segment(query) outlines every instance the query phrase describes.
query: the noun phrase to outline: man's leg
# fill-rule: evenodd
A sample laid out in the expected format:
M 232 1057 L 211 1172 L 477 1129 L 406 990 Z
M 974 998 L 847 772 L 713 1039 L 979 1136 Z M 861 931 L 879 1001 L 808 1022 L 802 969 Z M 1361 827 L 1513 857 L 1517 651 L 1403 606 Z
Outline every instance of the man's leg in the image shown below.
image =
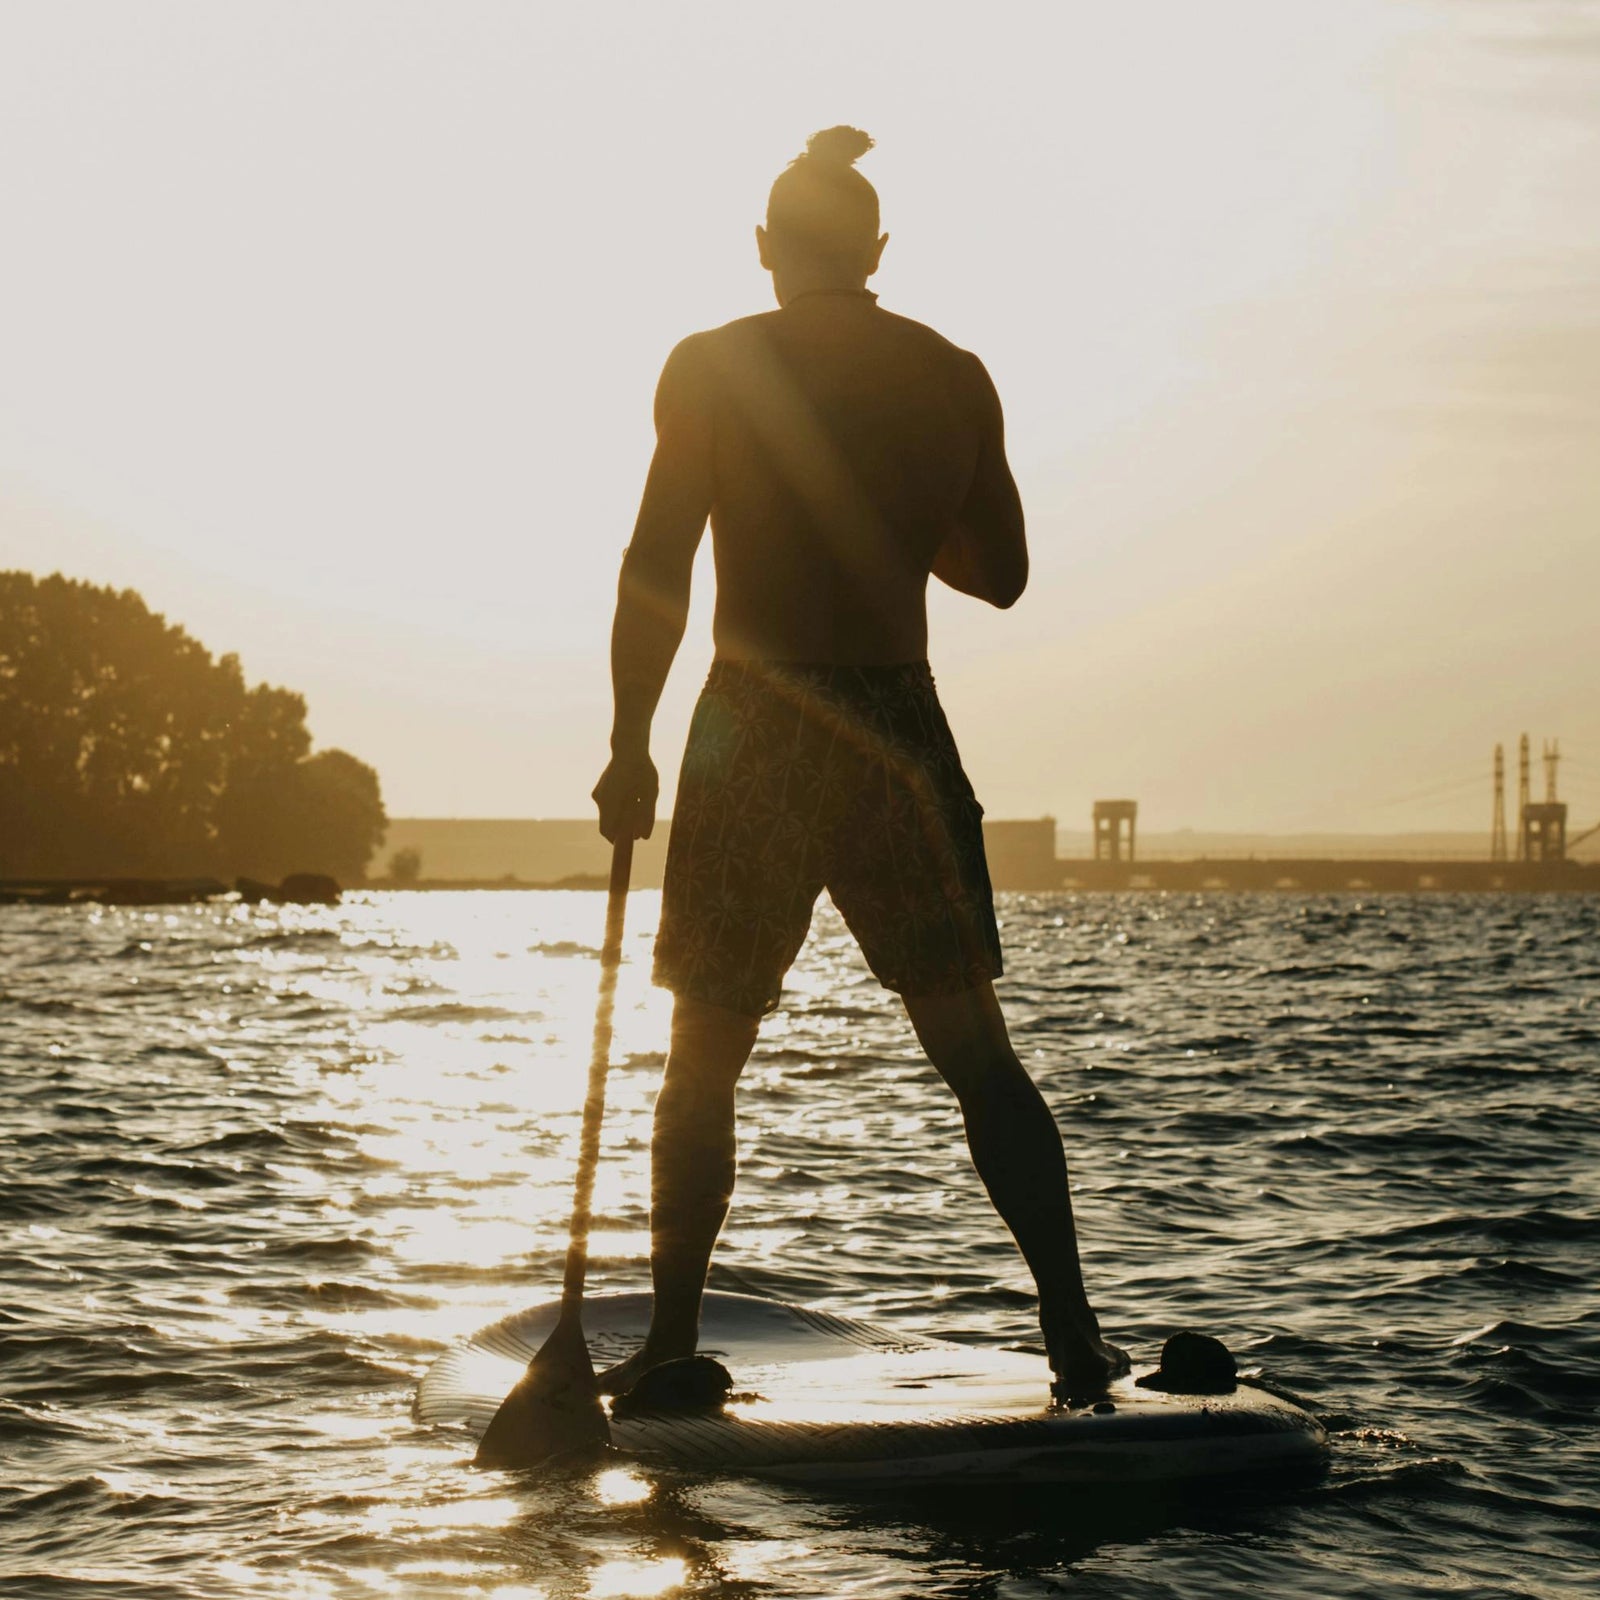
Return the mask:
M 960 1102 L 972 1159 L 998 1212 L 1010 1229 L 1035 1279 L 1040 1298 L 1040 1318 L 1051 1365 L 1068 1394 L 1092 1393 L 1128 1366 L 1126 1354 L 1103 1341 L 1082 1282 L 1064 1151 L 1054 1117 L 1011 1046 L 992 983 L 954 994 L 903 998 L 921 1046 Z
M 675 1001 L 668 1057 L 654 1112 L 651 1201 L 653 1315 L 646 1342 L 639 1352 L 601 1375 L 601 1392 L 621 1393 L 654 1364 L 694 1354 L 697 1345 L 700 1308 L 711 1252 L 729 1207 L 735 1181 L 735 1087 L 756 1039 L 760 1020 L 679 995 Z

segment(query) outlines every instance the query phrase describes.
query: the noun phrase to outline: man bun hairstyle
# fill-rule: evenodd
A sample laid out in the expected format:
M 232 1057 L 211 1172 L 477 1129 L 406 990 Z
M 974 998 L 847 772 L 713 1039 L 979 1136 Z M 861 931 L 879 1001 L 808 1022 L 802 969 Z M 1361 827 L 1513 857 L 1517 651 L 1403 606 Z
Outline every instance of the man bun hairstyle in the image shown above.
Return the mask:
M 846 125 L 841 125 L 813 133 L 807 140 L 805 153 L 790 165 L 806 159 L 848 167 L 874 147 L 874 140 L 863 131 Z
M 805 152 L 795 158 L 773 184 L 767 201 L 767 231 L 786 244 L 820 257 L 848 261 L 869 251 L 878 238 L 880 217 L 878 195 L 871 183 L 855 169 L 854 163 L 875 145 L 871 137 L 858 128 L 842 125 L 815 132 L 807 139 Z

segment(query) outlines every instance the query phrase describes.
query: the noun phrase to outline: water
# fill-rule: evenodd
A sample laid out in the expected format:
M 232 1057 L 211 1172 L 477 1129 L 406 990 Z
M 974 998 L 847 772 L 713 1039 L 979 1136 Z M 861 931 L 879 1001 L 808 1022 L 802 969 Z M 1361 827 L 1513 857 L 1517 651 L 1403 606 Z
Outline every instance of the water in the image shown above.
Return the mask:
M 1306 1397 L 1336 1434 L 1331 1473 L 1314 1488 L 1093 1506 L 1064 1495 L 863 1500 L 621 1467 L 545 1484 L 469 1470 L 461 1435 L 417 1431 L 407 1416 L 411 1385 L 449 1339 L 555 1291 L 593 1003 L 603 897 L 578 893 L 358 896 L 337 909 L 0 910 L 0 1083 L 7 1135 L 0 1177 L 0 1592 L 7 1596 L 870 1596 L 1561 1595 L 1591 1591 L 1600 1539 L 1600 1301 L 1594 1290 L 1600 1223 L 1600 901 L 1590 898 L 1006 897 L 1007 1004 L 1017 1040 L 1067 1131 L 1090 1279 L 1108 1333 L 1146 1356 L 1180 1324 L 1221 1334 L 1246 1364 Z M 742 1186 L 712 1281 L 933 1334 L 1037 1347 L 1027 1280 L 966 1165 L 955 1113 L 830 911 L 822 914 L 742 1087 Z M 648 1116 L 668 1011 L 645 977 L 656 896 L 633 896 L 595 1241 L 598 1286 L 642 1285 Z

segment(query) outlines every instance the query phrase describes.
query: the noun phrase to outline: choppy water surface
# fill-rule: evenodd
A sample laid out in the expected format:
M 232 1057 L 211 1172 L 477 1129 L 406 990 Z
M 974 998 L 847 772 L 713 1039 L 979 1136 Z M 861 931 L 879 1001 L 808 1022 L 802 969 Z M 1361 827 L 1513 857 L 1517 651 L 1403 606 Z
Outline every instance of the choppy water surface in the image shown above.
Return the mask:
M 339 909 L 0 909 L 0 1080 L 6 1135 L 0 1178 L 0 1593 L 21 1596 L 872 1596 L 1565 1594 L 1591 1591 L 1600 1543 L 1600 1299 L 1595 1288 L 1600 1222 L 1600 903 L 1592 899 L 1007 897 L 1005 997 L 1016 1039 L 1066 1128 L 1091 1281 L 1108 1332 L 1146 1357 L 1175 1325 L 1221 1334 L 1248 1365 L 1306 1397 L 1337 1433 L 1332 1473 L 1312 1489 L 1086 1509 L 1068 1497 L 872 1501 L 623 1468 L 547 1483 L 469 1470 L 461 1435 L 417 1431 L 407 1413 L 413 1381 L 452 1337 L 555 1292 L 594 996 L 601 895 L 523 894 L 357 896 Z M 823 913 L 744 1080 L 741 1191 L 711 1281 L 939 1335 L 1021 1345 L 1035 1341 L 1028 1281 L 967 1166 L 956 1113 L 830 912 Z M 598 1212 L 596 1286 L 643 1286 L 648 1119 L 668 1005 L 645 981 L 656 897 L 633 896 Z

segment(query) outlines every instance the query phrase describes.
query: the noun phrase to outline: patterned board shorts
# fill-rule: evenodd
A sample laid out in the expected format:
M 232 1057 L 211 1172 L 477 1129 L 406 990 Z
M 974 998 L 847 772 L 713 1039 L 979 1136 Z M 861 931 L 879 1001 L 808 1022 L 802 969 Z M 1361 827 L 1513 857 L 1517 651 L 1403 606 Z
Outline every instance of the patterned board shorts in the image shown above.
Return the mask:
M 715 661 L 693 716 L 674 808 L 654 966 L 655 982 L 679 994 L 755 1017 L 776 1007 L 784 975 L 804 942 L 816 897 L 826 887 L 882 985 L 910 997 L 959 992 L 1001 975 L 1002 961 L 978 803 L 964 773 L 926 662 L 865 667 Z

